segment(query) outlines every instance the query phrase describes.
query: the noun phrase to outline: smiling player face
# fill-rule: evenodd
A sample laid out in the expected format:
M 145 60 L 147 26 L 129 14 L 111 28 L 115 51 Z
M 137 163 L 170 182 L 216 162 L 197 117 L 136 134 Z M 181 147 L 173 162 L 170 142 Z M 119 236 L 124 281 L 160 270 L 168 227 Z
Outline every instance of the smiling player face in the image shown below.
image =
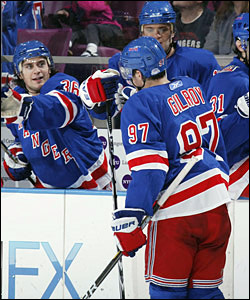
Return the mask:
M 22 70 L 20 74 L 20 78 L 24 80 L 25 85 L 30 94 L 34 96 L 39 94 L 42 87 L 45 83 L 50 77 L 50 69 L 47 62 L 46 58 L 40 57 L 35 57 L 33 58 L 24 60 L 22 64 Z

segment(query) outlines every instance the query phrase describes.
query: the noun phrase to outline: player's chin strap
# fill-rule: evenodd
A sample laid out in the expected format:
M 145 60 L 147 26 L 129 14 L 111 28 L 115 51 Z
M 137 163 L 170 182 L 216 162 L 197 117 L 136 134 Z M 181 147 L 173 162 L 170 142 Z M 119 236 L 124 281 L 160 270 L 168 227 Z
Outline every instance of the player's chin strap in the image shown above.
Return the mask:
M 242 57 L 242 54 L 241 57 L 243 60 L 243 61 L 248 68 L 249 66 L 249 60 L 247 58 L 247 51 L 244 51 L 245 55 L 245 57 Z
M 165 52 L 166 52 L 166 53 L 167 58 L 170 52 L 171 52 L 172 48 L 176 49 L 177 43 L 177 41 L 174 41 L 174 36 L 170 36 L 171 41 L 168 48 Z M 175 24 L 171 24 L 173 23 L 170 24 L 174 26 L 171 26 L 172 30 L 172 32 L 175 36 Z
M 171 52 L 172 48 L 175 48 L 176 46 L 176 42 L 174 42 L 172 41 L 169 46 L 167 50 L 165 51 L 166 53 L 167 58 L 169 54 Z
M 165 192 L 161 193 L 160 192 L 160 197 L 157 201 L 157 202 L 154 206 L 153 212 L 153 216 L 146 216 L 143 220 L 141 225 L 141 229 L 143 230 L 157 212 L 162 205 L 166 202 L 170 195 L 174 192 L 177 187 L 186 176 L 194 165 L 200 160 L 200 157 L 193 156 L 186 164 L 184 167 L 172 182 Z M 82 298 L 83 299 L 87 299 L 91 297 L 98 287 L 118 262 L 122 256 L 123 255 L 122 251 L 118 251 L 114 257 L 96 280 L 91 286 L 90 288 Z

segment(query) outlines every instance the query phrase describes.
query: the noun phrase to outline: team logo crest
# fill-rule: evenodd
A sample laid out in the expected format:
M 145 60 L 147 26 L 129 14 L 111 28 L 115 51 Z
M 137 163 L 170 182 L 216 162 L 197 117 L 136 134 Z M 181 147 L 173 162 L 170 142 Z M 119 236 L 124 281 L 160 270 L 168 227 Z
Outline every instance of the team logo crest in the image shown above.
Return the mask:
M 183 84 L 181 80 L 176 81 L 169 84 L 169 86 L 170 90 L 174 90 L 182 86 L 183 86 Z
M 129 51 L 138 51 L 138 47 L 133 47 L 129 48 L 128 52 Z
M 164 64 L 164 58 L 160 60 L 159 63 L 159 67 L 162 67 Z
M 218 72 L 218 73 L 227 72 L 232 72 L 236 70 L 236 69 L 240 67 L 233 65 L 229 65 L 231 66 L 226 67 Z

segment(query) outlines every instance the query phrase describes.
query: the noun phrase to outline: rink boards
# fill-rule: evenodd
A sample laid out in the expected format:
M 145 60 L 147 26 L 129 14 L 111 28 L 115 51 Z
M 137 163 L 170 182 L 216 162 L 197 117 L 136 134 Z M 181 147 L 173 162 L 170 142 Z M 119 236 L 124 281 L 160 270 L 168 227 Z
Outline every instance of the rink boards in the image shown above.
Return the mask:
M 47 190 L 41 189 L 3 188 L 1 192 L 1 221 L 2 299 L 73 299 L 81 298 L 87 291 L 117 252 L 110 225 L 112 217 L 113 205 L 112 193 L 105 191 L 98 192 L 79 190 Z M 222 288 L 226 299 L 249 299 L 249 201 L 243 199 L 232 203 L 229 207 L 233 230 L 227 252 L 227 260 Z M 123 261 L 126 299 L 149 299 L 148 286 L 144 281 L 144 248 L 139 250 L 135 258 L 123 257 Z M 119 299 L 118 269 L 116 265 L 111 272 L 92 296 L 92 299 Z M 123 208 L 126 192 L 118 192 L 118 206 Z

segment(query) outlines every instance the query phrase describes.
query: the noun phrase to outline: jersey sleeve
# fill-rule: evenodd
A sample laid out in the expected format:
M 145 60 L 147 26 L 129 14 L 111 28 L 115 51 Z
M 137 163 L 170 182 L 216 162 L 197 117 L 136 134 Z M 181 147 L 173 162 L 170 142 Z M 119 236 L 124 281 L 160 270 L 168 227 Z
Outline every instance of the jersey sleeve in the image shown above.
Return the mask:
M 238 98 L 245 94 L 249 91 L 249 78 L 247 79 L 241 76 L 237 77 L 238 76 L 233 76 L 233 73 L 219 73 L 213 77 L 210 83 L 207 93 L 207 97 L 210 102 L 217 117 L 224 114 L 230 114 L 234 112 L 234 107 L 237 102 Z
M 231 168 L 234 163 L 241 160 L 245 156 L 241 157 L 244 152 L 246 156 L 249 151 L 249 119 L 241 117 L 236 110 L 230 114 L 218 119 L 218 123 L 223 134 L 223 137 L 227 153 L 229 167 Z
M 55 90 L 45 95 L 41 95 L 33 97 L 34 101 L 31 112 L 28 119 L 26 123 L 26 129 L 37 130 L 42 130 L 58 128 L 62 128 L 73 122 L 79 110 L 79 100 L 74 97 L 68 93 L 65 93 Z
M 32 130 L 45 130 L 50 129 L 63 128 L 72 123 L 75 119 L 78 113 L 83 106 L 79 97 L 79 85 L 76 79 L 63 73 L 59 73 L 50 78 L 44 85 L 41 90 L 39 95 L 33 97 L 33 102 L 31 111 L 28 118 L 24 123 L 25 129 Z

